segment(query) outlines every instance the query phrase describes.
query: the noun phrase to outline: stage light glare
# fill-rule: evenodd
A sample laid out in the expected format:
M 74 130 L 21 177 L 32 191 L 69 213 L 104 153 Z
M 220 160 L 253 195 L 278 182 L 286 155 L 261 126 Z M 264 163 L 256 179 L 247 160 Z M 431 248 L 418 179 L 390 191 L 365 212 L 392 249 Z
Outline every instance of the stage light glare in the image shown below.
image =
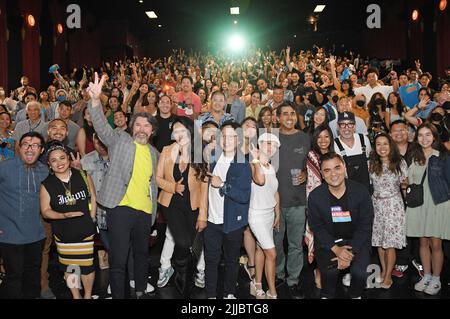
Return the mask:
M 440 11 L 444 11 L 446 9 L 447 5 L 447 0 L 440 0 L 439 5 L 439 7 Z
M 412 15 L 412 19 L 413 21 L 417 21 L 419 17 L 419 11 L 417 10 L 413 10 Z
M 240 35 L 233 35 L 229 38 L 229 42 L 228 45 L 230 50 L 236 52 L 240 51 L 244 48 L 245 44 L 244 38 Z

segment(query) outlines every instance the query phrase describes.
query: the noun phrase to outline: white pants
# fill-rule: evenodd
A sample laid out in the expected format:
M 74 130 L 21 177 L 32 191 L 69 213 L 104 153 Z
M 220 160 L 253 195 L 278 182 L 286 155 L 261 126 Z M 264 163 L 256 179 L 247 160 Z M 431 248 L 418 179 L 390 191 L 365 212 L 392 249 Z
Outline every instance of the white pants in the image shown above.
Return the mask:
M 167 269 L 171 267 L 171 259 L 174 251 L 175 243 L 170 231 L 168 226 L 167 228 L 166 226 L 166 230 L 165 234 L 166 236 L 163 248 L 160 259 L 161 267 L 163 269 Z M 197 266 L 198 273 L 199 272 L 204 272 L 205 270 L 204 250 L 202 250 Z

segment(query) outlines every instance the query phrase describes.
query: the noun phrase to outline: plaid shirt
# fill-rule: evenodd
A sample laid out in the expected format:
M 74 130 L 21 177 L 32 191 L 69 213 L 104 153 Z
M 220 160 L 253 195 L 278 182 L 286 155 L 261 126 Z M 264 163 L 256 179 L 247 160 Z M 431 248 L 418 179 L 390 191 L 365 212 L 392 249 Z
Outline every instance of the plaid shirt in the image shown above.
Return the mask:
M 113 130 L 107 121 L 100 106 L 93 108 L 90 101 L 88 107 L 91 115 L 94 128 L 100 139 L 108 148 L 110 163 L 109 169 L 103 181 L 101 189 L 97 201 L 100 205 L 111 209 L 117 207 L 123 198 L 125 194 L 132 175 L 136 150 L 136 146 L 131 136 L 127 133 L 119 129 Z M 149 182 L 149 191 L 152 202 L 152 225 L 156 219 L 157 200 L 156 169 L 159 156 L 158 152 L 154 147 L 149 144 L 153 167 L 152 176 Z

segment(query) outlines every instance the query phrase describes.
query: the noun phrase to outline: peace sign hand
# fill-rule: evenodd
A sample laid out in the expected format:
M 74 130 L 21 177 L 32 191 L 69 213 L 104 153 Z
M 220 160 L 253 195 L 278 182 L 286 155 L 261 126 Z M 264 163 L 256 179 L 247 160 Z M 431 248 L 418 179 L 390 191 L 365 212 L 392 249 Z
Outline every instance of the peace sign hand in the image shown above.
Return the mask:
M 106 80 L 106 76 L 104 74 L 102 77 L 100 81 L 99 82 L 99 77 L 97 72 L 95 72 L 95 78 L 94 83 L 90 82 L 89 84 L 89 88 L 88 89 L 89 95 L 93 101 L 98 102 L 100 101 L 100 96 L 102 93 L 102 88 Z M 100 105 L 100 103 L 93 103 L 93 107 L 96 106 Z

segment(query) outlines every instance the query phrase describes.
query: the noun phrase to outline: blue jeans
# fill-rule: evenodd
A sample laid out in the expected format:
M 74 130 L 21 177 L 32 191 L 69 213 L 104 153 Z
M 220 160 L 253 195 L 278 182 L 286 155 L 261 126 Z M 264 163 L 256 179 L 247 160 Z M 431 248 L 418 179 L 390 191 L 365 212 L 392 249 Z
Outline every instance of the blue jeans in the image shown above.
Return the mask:
M 281 208 L 281 215 L 279 231 L 274 230 L 274 239 L 277 253 L 276 266 L 276 273 L 278 278 L 283 279 L 285 278 L 285 273 L 286 259 L 283 242 L 286 232 L 288 243 L 287 270 L 288 276 L 286 280 L 289 287 L 298 283 L 300 273 L 303 267 L 303 237 L 305 229 L 305 222 L 306 218 L 305 213 L 305 206 L 296 206 L 298 207 Z

